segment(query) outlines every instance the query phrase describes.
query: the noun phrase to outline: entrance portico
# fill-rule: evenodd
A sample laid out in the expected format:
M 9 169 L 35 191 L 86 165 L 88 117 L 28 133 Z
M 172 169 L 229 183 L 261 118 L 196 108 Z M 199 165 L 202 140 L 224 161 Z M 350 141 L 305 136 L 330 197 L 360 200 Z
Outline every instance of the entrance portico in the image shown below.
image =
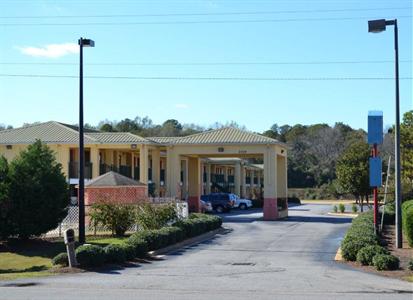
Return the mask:
M 233 128 L 224 128 L 187 137 L 177 138 L 167 147 L 167 182 L 168 196 L 182 196 L 183 192 L 181 177 L 181 160 L 185 159 L 188 163 L 188 177 L 187 198 L 190 210 L 199 211 L 199 200 L 204 190 L 209 193 L 211 186 L 211 161 L 216 163 L 218 158 L 221 160 L 219 174 L 227 184 L 230 178 L 234 180 L 233 189 L 236 194 L 245 197 L 247 192 L 247 185 L 246 180 L 248 171 L 250 191 L 257 187 L 263 175 L 264 197 L 264 220 L 274 220 L 288 216 L 287 197 L 287 171 L 286 146 L 278 141 L 256 134 L 246 132 Z M 252 159 L 263 160 L 263 169 L 262 176 L 259 167 L 248 167 L 244 162 Z M 202 176 L 204 169 L 201 165 L 201 160 L 206 167 L 206 176 Z M 231 160 L 236 162 L 231 166 L 227 163 Z M 233 175 L 229 175 L 232 169 L 233 167 Z M 207 188 L 202 188 L 205 183 Z

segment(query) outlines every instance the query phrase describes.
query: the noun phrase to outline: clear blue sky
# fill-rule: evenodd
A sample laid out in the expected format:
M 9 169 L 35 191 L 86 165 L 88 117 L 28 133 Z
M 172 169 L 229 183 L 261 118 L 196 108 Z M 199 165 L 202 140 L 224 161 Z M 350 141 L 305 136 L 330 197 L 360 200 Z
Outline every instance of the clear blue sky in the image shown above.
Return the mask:
M 122 0 L 55 0 L 1 0 L 0 5 L 0 74 L 78 75 L 78 54 L 72 44 L 81 36 L 94 39 L 97 47 L 84 50 L 85 67 L 85 75 L 93 76 L 178 77 L 294 78 L 337 77 L 392 77 L 395 73 L 393 63 L 319 64 L 180 65 L 180 63 L 195 63 L 282 62 L 393 61 L 393 28 L 379 34 L 368 34 L 367 19 L 399 17 L 400 65 L 400 77 L 412 77 L 412 18 L 412 0 L 279 0 L 223 0 L 219 1 L 187 0 L 142 1 Z M 266 130 L 273 124 L 303 124 L 343 122 L 357 128 L 366 128 L 368 110 L 384 110 L 385 125 L 394 123 L 394 80 L 287 81 L 183 80 L 85 79 L 85 122 L 95 124 L 104 119 L 116 120 L 148 115 L 156 124 L 173 117 L 183 123 L 196 123 L 205 127 L 216 121 L 224 123 L 233 120 L 256 132 Z M 56 120 L 69 123 L 77 123 L 78 101 L 78 80 L 74 78 L 46 78 L 0 77 L 0 123 L 18 126 L 25 122 Z M 412 80 L 401 80 L 401 111 L 407 111 L 413 108 Z M 70 18 L 77 15 L 89 16 L 116 15 L 136 15 L 132 17 L 104 17 Z M 83 23 L 119 23 L 136 22 L 141 24 L 118 25 L 96 25 Z M 272 20 L 272 22 L 224 23 L 231 21 Z M 9 17 L 45 16 L 61 18 L 11 18 Z M 153 63 L 162 65 L 127 65 L 130 63 Z M 222 13 L 237 13 L 242 12 L 255 14 L 215 15 Z M 178 23 L 183 21 L 205 21 L 210 23 Z M 210 15 L 179 15 L 165 16 L 165 14 L 198 14 Z M 82 25 L 57 26 L 61 23 Z M 98 65 L 111 62 L 116 65 Z M 322 20 L 304 21 L 309 18 Z M 37 23 L 56 25 L 41 26 Z M 338 18 L 350 18 L 345 20 L 333 20 Z M 217 24 L 211 21 L 226 21 Z

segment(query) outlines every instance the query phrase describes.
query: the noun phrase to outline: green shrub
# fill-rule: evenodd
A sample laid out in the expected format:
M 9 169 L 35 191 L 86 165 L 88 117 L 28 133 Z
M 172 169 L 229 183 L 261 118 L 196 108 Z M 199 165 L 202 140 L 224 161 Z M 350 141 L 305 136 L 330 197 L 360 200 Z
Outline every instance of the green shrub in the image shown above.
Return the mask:
M 345 211 L 345 205 L 341 203 L 340 203 L 338 207 L 340 212 L 340 213 L 344 213 Z
M 34 236 L 38 236 L 56 228 L 61 221 L 66 217 L 69 203 L 67 180 L 62 170 L 62 165 L 56 161 L 55 153 L 46 145 L 39 140 L 36 140 L 36 142 L 30 145 L 11 161 L 7 166 L 2 158 L 0 169 L 2 179 L 0 186 L 0 236 L 4 238 L 11 236 L 15 236 L 24 239 Z
M 134 250 L 134 257 L 142 258 L 146 257 L 148 250 L 148 245 L 147 243 L 138 232 L 130 236 L 126 242 L 128 246 L 129 245 L 132 246 Z
M 149 251 L 156 250 L 160 248 L 161 248 L 164 243 L 163 239 L 164 237 L 165 236 L 159 234 L 156 230 L 143 230 L 135 233 L 131 236 L 135 238 L 136 239 L 140 239 L 144 241 L 146 243 L 148 252 Z
M 399 260 L 396 256 L 384 254 L 379 254 L 373 257 L 373 264 L 376 268 L 376 269 L 380 271 L 383 270 L 397 270 L 399 267 Z
M 66 267 L 69 266 L 68 257 L 67 253 L 66 252 L 62 252 L 55 256 L 52 260 L 52 265 L 58 265 Z
M 106 258 L 106 262 L 112 263 L 116 263 L 121 264 L 125 262 L 127 258 L 126 257 L 126 252 L 124 246 L 116 244 L 109 244 L 103 248 Z
M 167 225 L 176 221 L 178 217 L 175 204 L 165 204 L 159 205 L 146 203 L 139 206 L 136 215 L 136 220 L 139 226 L 143 229 L 151 230 L 155 229 L 159 229 Z
M 189 219 L 177 221 L 174 225 L 184 230 L 186 237 L 193 237 L 212 230 L 220 228 L 222 224 L 222 220 L 220 217 L 203 214 L 196 214 L 192 213 L 194 214 L 190 214 Z
M 338 208 L 337 205 L 334 205 L 333 208 L 333 212 L 336 213 L 338 212 Z
M 378 239 L 374 231 L 373 218 L 372 212 L 367 212 L 360 215 L 353 220 L 350 228 L 347 232 L 341 244 L 342 255 L 345 260 L 352 261 L 356 261 L 358 252 L 363 248 L 370 245 L 378 245 Z
M 172 245 L 185 239 L 185 234 L 184 230 L 178 227 L 174 226 L 169 226 L 171 227 L 165 227 L 159 230 L 161 232 L 167 235 L 167 245 Z
M 402 205 L 402 218 L 403 232 L 408 242 L 409 246 L 413 247 L 413 200 L 408 200 L 410 201 L 405 201 Z
M 124 249 L 126 260 L 126 261 L 130 261 L 137 257 L 136 254 L 136 250 L 134 246 L 130 244 L 126 243 L 123 243 L 119 245 Z
M 370 245 L 363 248 L 358 251 L 357 256 L 357 262 L 361 263 L 363 265 L 372 265 L 374 256 L 378 255 L 379 254 L 390 254 L 388 250 L 378 245 Z
M 408 269 L 412 271 L 413 271 L 413 259 L 411 259 L 408 263 Z
M 128 228 L 132 226 L 135 222 L 135 209 L 132 205 L 111 203 L 106 203 L 102 202 L 102 203 L 93 204 L 89 213 L 91 220 L 91 225 L 96 227 L 100 225 L 111 231 L 113 235 L 120 236 L 124 236 L 124 235 Z
M 83 246 L 79 246 L 76 250 L 76 254 L 77 262 L 83 267 L 95 267 L 103 265 L 105 261 L 105 253 L 102 247 L 101 247 L 94 245 L 81 245 Z
M 358 212 L 358 208 L 356 204 L 353 203 L 352 206 L 352 211 L 353 213 L 357 213 Z

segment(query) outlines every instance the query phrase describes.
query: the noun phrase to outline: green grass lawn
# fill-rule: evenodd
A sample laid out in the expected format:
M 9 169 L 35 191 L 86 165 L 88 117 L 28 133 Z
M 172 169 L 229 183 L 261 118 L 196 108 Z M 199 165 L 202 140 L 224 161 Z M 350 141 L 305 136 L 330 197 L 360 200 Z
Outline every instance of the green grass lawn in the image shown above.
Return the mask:
M 62 239 L 52 240 L 32 239 L 34 240 L 23 241 L 13 240 L 6 243 L 0 243 L 0 280 L 10 280 L 20 278 L 42 276 L 52 275 L 50 269 L 52 268 L 51 259 L 58 254 L 67 250 Z M 103 246 L 110 244 L 119 244 L 125 241 L 128 237 L 117 238 L 108 236 L 106 237 L 87 237 L 87 243 L 95 244 Z

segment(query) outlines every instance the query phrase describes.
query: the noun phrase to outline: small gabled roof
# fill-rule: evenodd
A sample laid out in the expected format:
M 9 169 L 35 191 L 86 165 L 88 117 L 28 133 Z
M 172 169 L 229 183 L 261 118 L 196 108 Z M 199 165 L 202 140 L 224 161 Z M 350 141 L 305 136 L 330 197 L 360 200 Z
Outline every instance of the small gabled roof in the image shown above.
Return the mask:
M 61 123 L 53 121 L 43 123 L 35 124 L 24 127 L 0 131 L 0 144 L 32 144 L 38 139 L 42 141 L 43 143 L 68 144 L 78 143 L 78 132 L 71 127 Z M 88 144 L 95 143 L 97 142 L 85 134 L 84 142 Z
M 284 144 L 277 140 L 258 134 L 242 130 L 232 127 L 224 127 L 224 128 L 213 130 L 174 139 L 170 144 L 181 145 L 202 145 L 211 144 L 215 145 L 242 144 Z
M 134 134 L 126 132 L 96 132 L 92 133 L 87 133 L 87 135 L 95 140 L 99 143 L 106 144 L 148 144 L 152 143 L 152 142 L 144 138 Z
M 130 186 L 145 186 L 145 184 L 141 183 L 130 178 L 115 172 L 111 171 L 109 172 L 104 174 L 90 181 L 85 184 L 85 187 L 109 187 Z

